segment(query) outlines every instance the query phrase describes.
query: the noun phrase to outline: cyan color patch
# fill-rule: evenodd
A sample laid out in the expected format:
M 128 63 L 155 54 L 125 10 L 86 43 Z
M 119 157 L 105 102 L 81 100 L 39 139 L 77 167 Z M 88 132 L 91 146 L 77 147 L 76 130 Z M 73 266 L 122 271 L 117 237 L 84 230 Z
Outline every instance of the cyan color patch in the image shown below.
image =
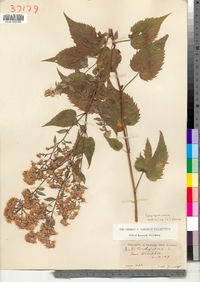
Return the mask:
M 193 154 L 192 145 L 194 144 L 187 144 L 187 158 L 192 158 L 192 152 Z
M 198 144 L 192 144 L 192 157 L 193 159 L 197 159 L 198 157 Z

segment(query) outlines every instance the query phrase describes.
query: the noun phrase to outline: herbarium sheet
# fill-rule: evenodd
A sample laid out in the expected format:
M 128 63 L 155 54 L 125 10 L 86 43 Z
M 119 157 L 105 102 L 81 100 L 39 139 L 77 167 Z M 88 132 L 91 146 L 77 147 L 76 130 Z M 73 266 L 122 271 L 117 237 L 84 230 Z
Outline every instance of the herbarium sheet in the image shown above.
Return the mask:
M 1 22 L 0 26 L 1 40 L 0 52 L 1 72 L 1 231 L 1 269 L 186 269 L 185 170 L 186 103 L 187 93 L 187 1 L 175 0 L 100 0 L 8 1 L 0 2 Z

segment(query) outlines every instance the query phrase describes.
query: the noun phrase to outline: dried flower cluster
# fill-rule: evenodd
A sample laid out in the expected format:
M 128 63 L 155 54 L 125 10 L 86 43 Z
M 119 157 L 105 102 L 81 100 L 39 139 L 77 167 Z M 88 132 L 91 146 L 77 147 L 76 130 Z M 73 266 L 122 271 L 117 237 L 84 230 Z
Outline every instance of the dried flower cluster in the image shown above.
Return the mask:
M 7 205 L 4 211 L 4 215 L 9 223 L 13 221 L 21 229 L 25 229 L 30 231 L 25 235 L 25 240 L 30 243 L 36 243 L 38 240 L 48 248 L 55 248 L 55 240 L 51 240 L 50 237 L 57 234 L 54 228 L 55 226 L 56 216 L 61 216 L 61 224 L 65 226 L 69 225 L 69 220 L 73 220 L 78 215 L 81 203 L 85 202 L 83 195 L 86 187 L 81 184 L 79 164 L 82 156 L 74 157 L 72 152 L 73 150 L 69 148 L 68 143 L 63 138 L 62 142 L 57 142 L 50 148 L 46 148 L 49 153 L 42 154 L 40 153 L 36 155 L 39 159 L 38 162 L 31 162 L 31 168 L 28 170 L 23 172 L 23 179 L 28 185 L 32 185 L 37 182 L 41 183 L 32 192 L 27 187 L 22 191 L 23 199 L 11 198 L 7 203 Z M 45 185 L 54 190 L 55 197 L 46 197 L 45 190 Z M 39 230 L 36 228 L 40 222 Z

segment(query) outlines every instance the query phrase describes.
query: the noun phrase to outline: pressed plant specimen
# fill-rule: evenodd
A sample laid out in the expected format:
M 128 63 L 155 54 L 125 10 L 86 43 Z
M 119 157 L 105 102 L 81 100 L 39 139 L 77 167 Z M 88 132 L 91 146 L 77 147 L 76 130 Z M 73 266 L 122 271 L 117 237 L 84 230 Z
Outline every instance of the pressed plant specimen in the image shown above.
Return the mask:
M 139 154 L 134 163 L 131 158 L 131 149 L 128 132 L 128 128 L 138 123 L 140 118 L 139 108 L 131 96 L 125 92 L 126 87 L 138 76 L 145 81 L 154 79 L 164 63 L 165 45 L 168 35 L 156 40 L 161 25 L 169 14 L 155 18 L 149 18 L 139 21 L 131 27 L 131 33 L 128 40 L 118 40 L 118 32 L 111 29 L 104 33 L 96 32 L 95 27 L 74 21 L 64 14 L 75 45 L 59 52 L 56 56 L 43 61 L 53 62 L 71 71 L 67 76 L 59 70 L 60 82 L 56 82 L 55 88 L 48 89 L 44 92 L 45 97 L 53 97 L 64 93 L 73 106 L 69 109 L 64 109 L 43 126 L 54 126 L 59 128 L 51 146 L 47 147 L 45 152 L 37 154 L 38 161 L 31 161 L 31 169 L 23 171 L 23 179 L 30 187 L 23 190 L 21 199 L 13 197 L 7 202 L 4 212 L 7 222 L 14 222 L 20 228 L 29 230 L 25 237 L 26 241 L 32 243 L 39 241 L 49 248 L 55 247 L 55 241 L 51 237 L 57 234 L 55 230 L 56 218 L 60 217 L 61 224 L 65 226 L 78 215 L 81 205 L 85 200 L 84 195 L 86 179 L 82 167 L 83 159 L 85 157 L 90 167 L 95 149 L 95 138 L 89 135 L 88 124 L 88 117 L 92 116 L 98 128 L 102 131 L 103 138 L 114 151 L 119 151 L 123 148 L 127 159 L 130 175 L 130 186 L 133 192 L 135 221 L 138 222 L 138 206 L 137 193 L 143 174 L 151 181 L 156 181 L 163 177 L 163 171 L 168 159 L 168 153 L 163 134 L 160 130 L 157 146 L 153 154 L 151 144 L 148 138 L 144 147 L 144 152 Z M 121 84 L 118 67 L 122 59 L 122 55 L 118 47 L 122 42 L 131 45 L 136 51 L 130 61 L 130 67 L 135 73 L 132 79 L 124 85 Z M 77 129 L 75 140 L 71 140 L 70 133 Z M 140 173 L 137 182 L 135 180 L 134 171 Z M 118 135 L 123 135 L 124 143 L 119 140 Z M 93 64 L 89 64 L 89 58 L 93 59 Z M 51 190 L 50 197 L 47 193 Z M 115 80 L 115 87 L 113 81 Z

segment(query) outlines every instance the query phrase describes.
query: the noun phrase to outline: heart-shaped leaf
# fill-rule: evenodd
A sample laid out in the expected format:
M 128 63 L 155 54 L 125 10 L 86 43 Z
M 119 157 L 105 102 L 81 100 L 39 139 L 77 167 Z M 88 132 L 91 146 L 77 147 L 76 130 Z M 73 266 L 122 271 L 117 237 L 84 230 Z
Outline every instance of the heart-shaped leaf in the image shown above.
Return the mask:
M 105 35 L 107 34 L 96 33 L 96 31 L 94 27 L 83 23 L 79 23 L 74 21 L 71 19 L 65 14 L 64 15 L 67 21 L 71 35 L 75 43 L 85 55 L 90 56 L 95 56 L 99 53 L 102 46 L 105 40 Z
M 132 47 L 136 49 L 140 49 L 147 45 L 147 44 L 151 43 L 155 40 L 157 36 L 162 23 L 169 15 L 169 14 L 166 15 L 161 17 L 151 18 L 147 18 L 138 22 L 132 27 L 131 26 L 131 30 L 132 34 L 128 36 L 131 40 L 131 43 Z
M 158 40 L 145 46 L 145 47 L 139 50 L 133 57 L 130 63 L 130 65 L 133 71 L 138 72 L 140 76 L 140 78 L 146 81 L 150 80 L 156 77 L 157 73 L 160 71 L 162 66 L 164 62 L 164 56 L 165 52 L 164 49 L 167 38 L 170 36 L 166 35 L 165 36 Z

